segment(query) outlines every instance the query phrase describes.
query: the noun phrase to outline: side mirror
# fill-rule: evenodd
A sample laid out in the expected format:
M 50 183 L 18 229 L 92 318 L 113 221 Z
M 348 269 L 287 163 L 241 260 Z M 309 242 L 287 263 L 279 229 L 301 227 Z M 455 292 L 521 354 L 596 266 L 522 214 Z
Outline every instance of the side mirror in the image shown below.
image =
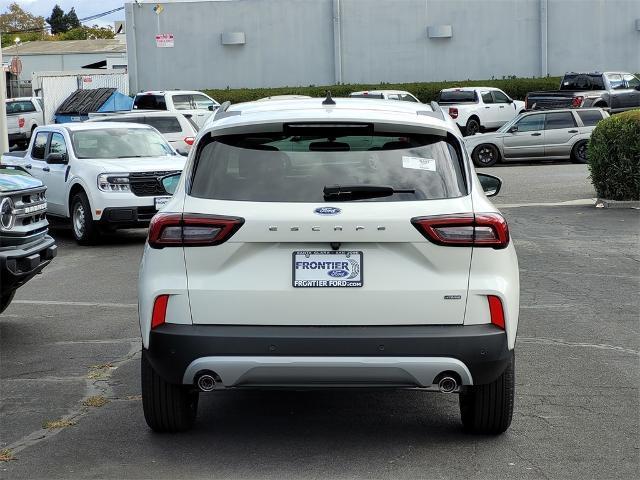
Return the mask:
M 498 195 L 500 191 L 502 184 L 502 180 L 498 177 L 492 175 L 481 173 L 477 173 L 478 178 L 482 186 L 484 192 L 486 196 L 491 197 Z
M 637 85 L 635 88 L 635 90 L 640 91 L 640 85 Z
M 187 157 L 189 153 L 185 150 L 180 148 L 177 148 L 176 151 L 179 155 Z
M 518 129 L 517 125 L 514 125 L 510 127 L 508 131 L 510 132 L 508 133 L 514 133 L 518 131 Z
M 161 183 L 166 192 L 173 196 L 177 188 L 181 176 L 180 172 L 175 174 L 171 174 L 160 178 Z
M 513 104 L 514 101 L 512 100 L 514 99 L 508 98 L 508 102 L 509 104 Z
M 209 111 L 214 111 L 214 105 L 209 105 L 208 108 Z
M 45 157 L 45 162 L 48 164 L 66 164 L 67 162 L 67 155 L 62 153 L 50 153 Z

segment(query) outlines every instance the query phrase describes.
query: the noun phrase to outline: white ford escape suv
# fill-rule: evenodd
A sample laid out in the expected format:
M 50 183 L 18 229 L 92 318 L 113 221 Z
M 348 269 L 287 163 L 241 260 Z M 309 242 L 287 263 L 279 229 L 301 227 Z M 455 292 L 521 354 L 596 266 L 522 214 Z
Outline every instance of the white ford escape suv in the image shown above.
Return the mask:
M 221 389 L 351 387 L 415 388 L 459 394 L 462 423 L 469 431 L 496 434 L 505 431 L 511 423 L 514 393 L 514 351 L 519 309 L 519 280 L 516 254 L 504 219 L 486 197 L 499 191 L 501 180 L 474 172 L 460 136 L 436 106 L 355 99 L 324 99 L 266 102 L 241 111 L 220 111 L 198 135 L 182 176 L 166 176 L 162 184 L 175 195 L 152 220 L 140 272 L 139 309 L 143 345 L 141 373 L 145 419 L 153 431 L 185 431 L 195 419 L 199 393 Z

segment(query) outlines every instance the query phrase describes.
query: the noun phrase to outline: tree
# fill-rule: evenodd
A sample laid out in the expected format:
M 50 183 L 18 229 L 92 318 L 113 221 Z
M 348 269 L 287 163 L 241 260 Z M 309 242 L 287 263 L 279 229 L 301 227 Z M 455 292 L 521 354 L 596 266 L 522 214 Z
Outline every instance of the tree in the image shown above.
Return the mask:
M 45 34 L 45 19 L 40 16 L 36 16 L 24 10 L 16 3 L 12 3 L 7 8 L 5 13 L 0 14 L 0 32 L 3 32 L 2 39 L 2 46 L 13 44 L 15 37 L 19 36 L 22 41 L 40 40 L 44 38 Z M 6 33 L 8 32 L 21 32 L 19 33 Z
M 64 12 L 60 6 L 56 4 L 53 9 L 50 17 L 47 18 L 46 21 L 51 27 L 51 33 L 54 35 L 66 32 L 69 28 L 67 27 L 66 20 Z
M 70 11 L 66 14 L 65 13 L 64 18 L 67 30 L 69 30 L 81 27 L 81 24 L 78 18 L 74 7 L 72 7 Z
M 74 40 L 97 39 L 111 39 L 115 37 L 115 34 L 110 27 L 100 27 L 97 25 L 92 26 L 94 27 L 81 26 L 55 36 L 55 40 Z

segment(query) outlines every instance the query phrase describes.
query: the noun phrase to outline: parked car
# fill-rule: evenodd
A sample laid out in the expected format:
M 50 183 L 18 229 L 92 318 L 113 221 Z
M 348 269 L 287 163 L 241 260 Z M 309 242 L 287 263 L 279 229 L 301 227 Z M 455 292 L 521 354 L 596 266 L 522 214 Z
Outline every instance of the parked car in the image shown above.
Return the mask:
M 547 91 L 531 92 L 527 94 L 526 101 L 527 109 L 589 108 L 594 107 L 603 108 L 613 113 L 624 111 L 640 107 L 640 80 L 634 75 L 628 72 L 576 73 L 566 73 L 561 81 L 559 91 Z
M 44 124 L 44 116 L 42 99 L 37 97 L 22 97 L 18 98 L 7 99 L 5 103 L 7 117 L 8 139 L 10 145 L 16 144 L 23 147 L 27 145 L 35 128 Z
M 354 98 L 376 99 L 393 100 L 406 101 L 408 102 L 421 103 L 416 97 L 409 92 L 397 90 L 373 90 L 369 91 L 363 91 L 353 92 L 349 94 L 349 97 Z
M 180 153 L 186 156 L 191 149 L 199 128 L 192 119 L 191 114 L 184 114 L 176 112 L 169 112 L 137 110 L 129 113 L 99 114 L 90 115 L 89 122 L 115 122 L 138 123 L 148 125 L 153 127 L 160 132 L 174 149 Z
M 257 102 L 270 101 L 292 100 L 295 99 L 305 99 L 312 98 L 312 97 L 305 95 L 297 95 L 293 94 L 295 95 L 278 95 L 270 96 L 258 99 Z
M 536 111 L 524 113 L 505 125 L 496 132 L 477 135 L 465 138 L 467 149 L 475 165 L 479 167 L 489 167 L 500 161 L 540 159 L 547 160 L 570 160 L 576 163 L 587 163 L 587 144 L 592 132 L 599 121 L 610 116 L 605 110 L 592 108 L 579 110 L 567 109 L 550 110 L 542 112 Z
M 48 235 L 48 223 L 46 217 L 47 202 L 45 196 L 45 188 L 41 181 L 29 175 L 27 171 L 18 167 L 0 164 L 0 314 L 8 307 L 14 297 L 15 291 L 44 269 L 56 255 L 57 247 L 53 238 Z
M 474 135 L 484 131 L 497 129 L 525 110 L 524 102 L 511 99 L 506 93 L 499 89 L 490 87 L 465 87 L 445 89 L 441 90 L 437 96 L 436 102 L 455 120 L 464 135 Z
M 149 426 L 156 431 L 184 431 L 195 421 L 199 392 L 229 389 L 358 387 L 409 388 L 459 393 L 462 421 L 469 431 L 496 434 L 509 428 L 514 398 L 514 353 L 519 307 L 518 263 L 505 219 L 485 196 L 498 193 L 501 181 L 495 177 L 475 173 L 465 153 L 463 139 L 441 111 L 428 111 L 419 103 L 329 98 L 290 101 L 286 106 L 265 102 L 238 112 L 221 110 L 200 133 L 183 175 L 163 178 L 166 190 L 176 192 L 165 208 L 152 219 L 140 271 L 138 297 L 143 347 L 141 373 L 144 415 Z
M 2 161 L 23 166 L 48 187 L 48 215 L 71 219 L 73 236 L 80 244 L 91 244 L 97 239 L 100 229 L 114 229 L 122 227 L 143 227 L 148 225 L 151 218 L 167 201 L 170 196 L 159 181 L 165 175 L 181 173 L 186 159 L 177 153 L 156 130 L 149 126 L 129 123 L 95 123 L 86 122 L 50 125 L 37 128 L 27 151 L 3 154 Z
M 133 106 L 133 110 L 150 110 L 177 111 L 184 114 L 190 114 L 192 119 L 199 128 L 202 128 L 209 117 L 220 105 L 219 103 L 207 95 L 199 91 L 177 90 L 169 91 L 149 91 L 137 94 L 134 99 Z

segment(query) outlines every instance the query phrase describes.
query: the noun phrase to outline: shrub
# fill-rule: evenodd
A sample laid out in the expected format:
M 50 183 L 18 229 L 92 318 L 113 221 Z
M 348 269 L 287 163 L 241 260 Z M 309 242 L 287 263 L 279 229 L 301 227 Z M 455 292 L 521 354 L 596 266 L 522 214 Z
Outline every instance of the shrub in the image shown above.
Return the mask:
M 544 90 L 553 90 L 559 88 L 560 77 L 545 77 L 543 78 L 510 78 L 486 80 L 449 81 L 420 83 L 345 84 L 325 86 L 291 87 L 242 89 L 210 89 L 205 92 L 220 102 L 229 101 L 236 103 L 256 100 L 260 98 L 277 95 L 288 95 L 293 94 L 320 97 L 324 96 L 329 89 L 334 97 L 343 97 L 354 91 L 381 89 L 393 89 L 409 91 L 423 102 L 429 102 L 435 100 L 437 93 L 444 88 L 467 86 L 486 86 L 500 88 L 513 98 L 523 100 L 526 94 L 531 91 Z
M 592 134 L 588 147 L 587 153 L 592 182 L 599 197 L 612 200 L 640 200 L 640 110 L 634 110 L 615 115 L 598 123 Z

